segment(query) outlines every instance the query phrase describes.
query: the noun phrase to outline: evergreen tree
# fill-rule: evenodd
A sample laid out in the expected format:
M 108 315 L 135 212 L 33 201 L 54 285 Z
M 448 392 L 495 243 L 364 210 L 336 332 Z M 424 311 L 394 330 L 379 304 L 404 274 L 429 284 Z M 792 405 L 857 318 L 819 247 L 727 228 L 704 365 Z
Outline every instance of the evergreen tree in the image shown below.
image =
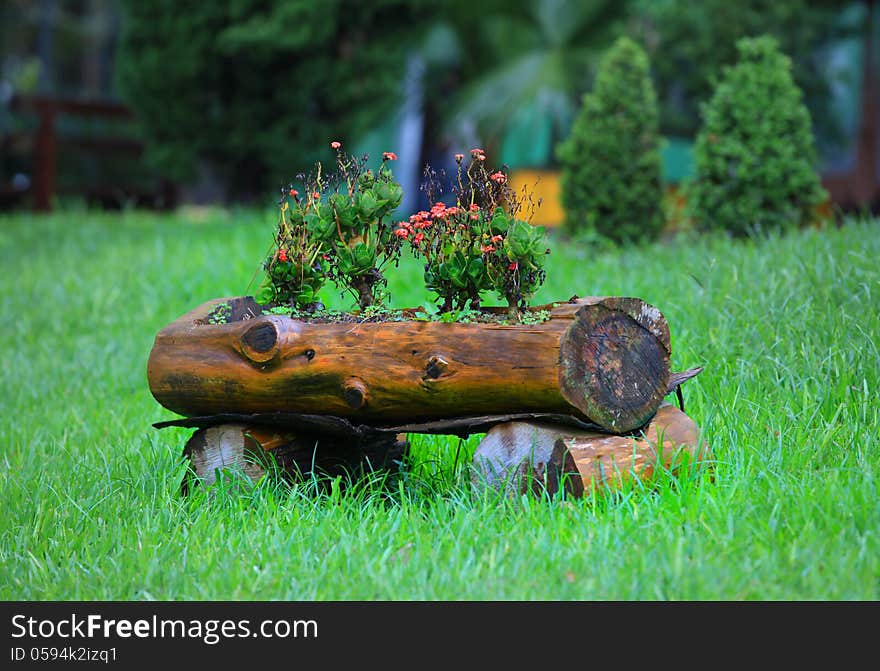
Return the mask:
M 711 99 L 703 108 L 703 122 L 695 144 L 695 178 L 688 190 L 690 212 L 701 229 L 723 229 L 742 236 L 754 230 L 785 229 L 804 225 L 814 218 L 816 206 L 827 197 L 815 169 L 816 155 L 809 113 L 802 101 L 802 93 L 793 80 L 790 59 L 779 51 L 775 38 L 764 36 L 738 40 L 739 61 L 726 69 Z
M 622 36 L 601 59 L 593 91 L 584 95 L 582 105 L 568 138 L 558 147 L 557 155 L 562 165 L 561 184 L 563 205 L 566 212 L 566 227 L 572 231 L 588 229 L 620 244 L 655 239 L 663 228 L 661 170 L 656 95 L 650 78 L 648 59 L 643 49 L 631 39 Z

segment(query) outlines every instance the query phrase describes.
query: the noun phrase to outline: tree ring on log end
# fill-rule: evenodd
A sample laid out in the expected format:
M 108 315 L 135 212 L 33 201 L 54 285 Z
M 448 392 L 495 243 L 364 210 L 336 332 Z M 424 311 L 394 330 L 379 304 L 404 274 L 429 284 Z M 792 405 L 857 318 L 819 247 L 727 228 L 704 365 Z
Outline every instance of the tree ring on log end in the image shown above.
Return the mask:
M 256 363 L 265 363 L 275 358 L 279 351 L 279 335 L 278 328 L 274 321 L 268 320 L 259 320 L 245 331 L 240 338 L 241 351 L 247 358 Z
M 565 399 L 594 422 L 610 431 L 618 433 L 633 430 L 645 424 L 655 413 L 666 393 L 669 377 L 669 353 L 657 337 L 624 312 L 594 305 L 590 310 L 579 310 L 573 322 L 561 339 L 559 359 L 559 376 L 560 388 Z
M 191 436 L 184 449 L 184 455 L 189 458 L 193 476 L 205 484 L 209 485 L 215 482 L 218 471 L 227 470 L 236 474 L 243 474 L 256 483 L 266 472 L 263 464 L 260 459 L 261 451 L 259 442 L 247 435 L 248 426 L 236 424 L 224 424 L 200 429 Z M 189 478 L 185 478 L 183 484 L 184 493 L 189 487 Z

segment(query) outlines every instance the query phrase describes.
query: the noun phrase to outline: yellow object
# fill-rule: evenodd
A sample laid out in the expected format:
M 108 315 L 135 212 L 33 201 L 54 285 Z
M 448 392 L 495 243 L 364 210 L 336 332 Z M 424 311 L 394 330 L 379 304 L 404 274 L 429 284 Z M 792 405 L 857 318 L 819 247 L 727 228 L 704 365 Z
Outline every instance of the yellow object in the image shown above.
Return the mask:
M 531 207 L 526 195 L 531 193 L 535 208 L 534 213 L 530 220 L 532 224 L 550 227 L 556 227 L 562 225 L 564 218 L 564 212 L 561 201 L 560 176 L 560 171 L 547 169 L 514 169 L 508 175 L 509 183 L 515 192 L 518 198 L 524 200 L 524 208 L 520 214 L 525 218 L 529 216 Z

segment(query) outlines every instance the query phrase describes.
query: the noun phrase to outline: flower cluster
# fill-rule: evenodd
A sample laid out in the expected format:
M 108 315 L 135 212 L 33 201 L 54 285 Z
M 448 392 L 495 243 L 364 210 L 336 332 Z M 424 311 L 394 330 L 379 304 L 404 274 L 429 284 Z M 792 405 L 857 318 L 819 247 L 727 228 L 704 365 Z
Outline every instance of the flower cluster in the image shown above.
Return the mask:
M 262 301 L 279 305 L 284 304 L 303 310 L 315 310 L 319 305 L 317 292 L 329 278 L 353 295 L 362 310 L 380 301 L 382 288 L 387 284 L 381 270 L 391 261 L 397 262 L 403 240 L 393 234 L 390 215 L 402 201 L 402 188 L 394 180 L 388 162 L 398 159 L 394 152 L 385 152 L 376 173 L 366 168 L 367 156 L 357 159 L 345 153 L 340 142 L 334 141 L 329 145 L 336 153 L 336 171 L 328 177 L 319 162 L 313 175 L 296 177 L 302 184 L 301 191 L 292 184 L 282 190 L 274 250 L 264 262 L 266 277 Z
M 542 264 L 547 250 L 544 230 L 523 218 L 526 201 L 515 196 L 505 170 L 487 170 L 485 151 L 475 147 L 466 163 L 464 154 L 455 154 L 457 172 L 453 189 L 454 204 L 444 203 L 433 171 L 428 167 L 423 188 L 432 204 L 429 210 L 416 212 L 403 221 L 393 222 L 392 214 L 402 201 L 402 189 L 394 180 L 389 163 L 398 159 L 394 152 L 384 152 L 376 173 L 366 168 L 367 156 L 357 159 L 345 153 L 339 141 L 329 144 L 336 154 L 336 171 L 325 176 L 320 162 L 311 176 L 298 175 L 299 188 L 291 184 L 282 190 L 275 243 L 263 266 L 267 275 L 261 302 L 309 311 L 321 308 L 317 293 L 328 280 L 352 294 L 362 311 L 384 301 L 386 281 L 381 271 L 390 262 L 397 263 L 403 246 L 408 245 L 415 257 L 424 260 L 424 278 L 427 288 L 437 295 L 441 312 L 479 308 L 483 292 L 494 291 L 507 302 L 510 316 L 516 320 L 546 276 Z
M 485 168 L 485 151 L 475 147 L 466 166 L 463 154 L 455 154 L 457 169 L 454 206 L 436 200 L 429 211 L 421 211 L 398 223 L 394 235 L 408 242 L 415 256 L 425 260 L 424 277 L 427 286 L 441 301 L 441 313 L 469 306 L 473 309 L 479 308 L 482 292 L 495 290 L 507 303 L 512 317 L 518 318 L 527 301 L 544 280 L 543 259 L 547 252 L 544 229 L 533 225 L 520 217 L 524 204 L 510 188 L 506 173 L 501 170 L 491 172 Z M 434 201 L 438 190 L 429 170 L 424 189 Z

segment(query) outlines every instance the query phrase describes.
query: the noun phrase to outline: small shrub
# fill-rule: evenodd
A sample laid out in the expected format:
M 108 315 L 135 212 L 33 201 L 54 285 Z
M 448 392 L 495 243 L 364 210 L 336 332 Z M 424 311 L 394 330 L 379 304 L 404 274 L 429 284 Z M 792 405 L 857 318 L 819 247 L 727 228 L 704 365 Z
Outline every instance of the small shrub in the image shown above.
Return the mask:
M 409 242 L 415 256 L 425 260 L 424 280 L 428 289 L 438 296 L 441 314 L 479 308 L 483 292 L 493 290 L 508 304 L 510 318 L 520 322 L 528 301 L 546 278 L 543 262 L 548 250 L 545 230 L 523 219 L 526 200 L 518 198 L 509 185 L 506 173 L 501 170 L 490 171 L 485 166 L 486 157 L 482 149 L 472 149 L 469 162 L 465 166 L 463 154 L 456 154 L 457 172 L 454 189 L 456 201 L 451 207 L 437 200 L 429 211 L 422 211 L 399 223 L 395 235 Z M 439 195 L 428 168 L 429 179 L 423 187 L 432 202 Z
M 807 223 L 815 217 L 815 207 L 827 198 L 815 170 L 816 156 L 809 113 L 802 101 L 802 93 L 793 80 L 791 60 L 779 51 L 776 41 L 771 36 L 741 39 L 737 44 L 739 58 L 736 64 L 726 69 L 711 99 L 702 109 L 703 123 L 695 144 L 695 179 L 688 189 L 689 211 L 701 230 L 723 229 L 737 236 L 757 230 L 790 229 Z
M 401 239 L 393 234 L 390 214 L 399 206 L 402 199 L 402 188 L 394 180 L 388 163 L 398 158 L 393 152 L 386 152 L 376 173 L 366 168 L 367 157 L 355 158 L 342 151 L 340 142 L 332 142 L 331 147 L 336 150 L 336 172 L 326 174 L 319 162 L 313 175 L 297 175 L 302 193 L 292 184 L 282 192 L 274 250 L 264 262 L 266 278 L 261 298 L 264 302 L 292 306 L 300 310 L 312 311 L 320 307 L 318 292 L 328 278 L 352 294 L 362 311 L 384 302 L 384 287 L 387 283 L 382 273 L 383 267 L 399 258 Z
M 299 189 L 292 184 L 282 190 L 274 246 L 263 262 L 265 274 L 260 300 L 270 312 L 285 314 L 327 314 L 317 295 L 328 280 L 351 293 L 358 303 L 361 317 L 389 316 L 383 268 L 390 263 L 397 264 L 403 244 L 409 244 L 415 257 L 425 260 L 424 278 L 427 288 L 438 296 L 440 316 L 456 322 L 479 310 L 482 292 L 495 291 L 507 302 L 509 318 L 519 322 L 540 317 L 521 313 L 544 280 L 543 260 L 548 251 L 545 231 L 522 217 L 533 215 L 535 206 L 529 194 L 519 199 L 509 186 L 506 172 L 486 170 L 483 149 L 473 149 L 467 166 L 461 153 L 457 155 L 456 205 L 441 203 L 437 175 L 427 167 L 428 180 L 423 188 L 434 203 L 429 211 L 416 212 L 405 221 L 394 223 L 391 216 L 402 200 L 402 188 L 394 180 L 389 163 L 398 157 L 392 152 L 386 152 L 376 173 L 366 168 L 368 157 L 356 158 L 345 153 L 337 141 L 330 144 L 336 151 L 336 170 L 327 175 L 319 162 L 313 174 L 296 176 Z
M 556 150 L 562 166 L 561 180 L 562 202 L 566 212 L 565 226 L 573 233 L 588 229 L 620 244 L 655 239 L 663 228 L 661 171 L 656 94 L 650 79 L 648 59 L 643 49 L 630 38 L 619 39 L 604 56 L 599 67 L 593 91 L 585 95 L 570 135 Z

